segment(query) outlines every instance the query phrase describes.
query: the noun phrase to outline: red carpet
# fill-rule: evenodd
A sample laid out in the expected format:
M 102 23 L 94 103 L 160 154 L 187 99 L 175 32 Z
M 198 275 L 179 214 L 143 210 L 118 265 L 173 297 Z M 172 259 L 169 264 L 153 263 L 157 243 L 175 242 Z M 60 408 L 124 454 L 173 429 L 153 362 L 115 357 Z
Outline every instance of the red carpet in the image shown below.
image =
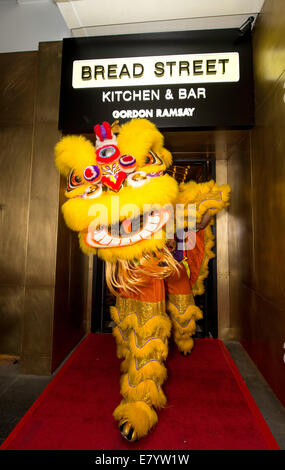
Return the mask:
M 115 341 L 112 335 L 90 334 L 83 341 L 48 386 L 3 444 L 1 449 L 18 450 L 113 450 L 136 449 L 159 450 L 203 450 L 208 449 L 229 450 L 256 450 L 279 449 L 272 435 L 223 343 L 219 340 L 207 339 L 198 339 L 191 357 L 182 357 L 172 345 L 167 362 L 169 377 L 164 389 L 168 397 L 167 407 L 160 412 L 158 425 L 150 435 L 135 444 L 128 443 L 121 437 L 112 415 L 113 410 L 120 400 L 119 385 L 119 362 L 115 354 Z

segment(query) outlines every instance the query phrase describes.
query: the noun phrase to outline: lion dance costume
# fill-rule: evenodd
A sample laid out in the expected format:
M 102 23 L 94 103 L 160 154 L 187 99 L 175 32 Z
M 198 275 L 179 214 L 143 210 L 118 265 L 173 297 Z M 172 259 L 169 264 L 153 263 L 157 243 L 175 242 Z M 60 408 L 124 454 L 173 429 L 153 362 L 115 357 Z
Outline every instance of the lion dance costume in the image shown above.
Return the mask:
M 165 171 L 172 163 L 171 154 L 163 147 L 163 137 L 153 123 L 144 119 L 133 119 L 120 127 L 116 124 L 113 128 L 107 123 L 95 126 L 96 146 L 82 136 L 65 136 L 55 147 L 55 159 L 58 170 L 67 177 L 66 201 L 62 207 L 64 219 L 69 228 L 78 232 L 81 249 L 88 254 L 96 254 L 105 261 L 107 285 L 116 296 L 116 305 L 111 308 L 111 316 L 116 325 L 113 330 L 117 346 L 117 356 L 122 359 L 121 395 L 123 399 L 112 414 L 118 422 L 122 435 L 132 442 L 148 434 L 157 422 L 157 411 L 166 405 L 166 398 L 162 386 L 168 374 L 164 364 L 168 353 L 168 341 L 172 329 L 175 342 L 182 354 L 187 355 L 192 351 L 196 321 L 202 318 L 202 311 L 194 304 L 194 296 L 203 293 L 203 281 L 208 273 L 208 260 L 214 256 L 211 250 L 214 243 L 211 229 L 212 217 L 220 210 L 228 205 L 230 189 L 227 185 L 219 186 L 213 181 L 198 184 L 192 181 L 180 184 Z M 177 246 L 169 248 L 166 227 L 172 221 L 176 233 L 170 237 L 176 240 Z M 178 229 L 186 234 L 178 244 Z M 203 222 L 206 215 L 211 222 L 204 228 Z M 180 216 L 176 217 L 176 207 L 183 207 Z M 195 243 L 189 244 L 191 236 Z

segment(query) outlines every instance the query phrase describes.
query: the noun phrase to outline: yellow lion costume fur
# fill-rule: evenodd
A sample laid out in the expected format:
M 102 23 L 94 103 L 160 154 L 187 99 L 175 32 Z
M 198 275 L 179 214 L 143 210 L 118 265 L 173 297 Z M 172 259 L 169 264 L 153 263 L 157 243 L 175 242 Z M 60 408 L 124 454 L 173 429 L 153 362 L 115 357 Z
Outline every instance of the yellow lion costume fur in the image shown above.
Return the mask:
M 199 184 L 193 181 L 179 185 L 166 171 L 173 161 L 170 152 L 164 148 L 164 138 L 152 122 L 144 119 L 134 119 L 120 126 L 111 127 L 107 122 L 95 126 L 96 146 L 82 136 L 65 136 L 55 147 L 55 161 L 59 172 L 67 177 L 66 201 L 61 208 L 67 227 L 78 232 L 81 249 L 86 253 L 96 254 L 105 261 L 107 285 L 116 296 L 116 305 L 111 308 L 111 315 L 116 325 L 113 330 L 117 345 L 117 356 L 122 359 L 121 402 L 114 411 L 114 417 L 118 422 L 122 435 L 131 442 L 148 434 L 157 422 L 157 411 L 166 405 L 166 398 L 161 386 L 168 376 L 164 362 L 168 353 L 168 339 L 172 331 L 176 343 L 181 353 L 187 355 L 192 351 L 196 320 L 202 319 L 202 311 L 195 305 L 194 296 L 203 292 L 203 281 L 208 273 L 208 260 L 214 256 L 211 250 L 214 244 L 211 226 L 215 214 L 229 204 L 230 189 L 227 185 L 219 186 L 213 181 Z

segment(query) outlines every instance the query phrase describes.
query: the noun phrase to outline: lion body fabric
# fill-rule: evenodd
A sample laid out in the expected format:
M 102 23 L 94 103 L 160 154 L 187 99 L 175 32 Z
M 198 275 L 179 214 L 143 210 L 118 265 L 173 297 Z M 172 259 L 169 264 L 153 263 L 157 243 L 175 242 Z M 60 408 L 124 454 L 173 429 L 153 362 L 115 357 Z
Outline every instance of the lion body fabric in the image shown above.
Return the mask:
M 117 346 L 117 355 L 121 360 L 121 388 L 122 400 L 113 413 L 114 417 L 119 423 L 122 434 L 129 440 L 136 440 L 148 434 L 158 420 L 157 411 L 165 406 L 167 401 L 162 386 L 167 377 L 165 362 L 168 352 L 168 342 L 171 332 L 180 352 L 186 355 L 190 353 L 194 344 L 193 338 L 196 328 L 196 321 L 202 318 L 202 312 L 195 304 L 194 297 L 204 292 L 204 280 L 208 274 L 208 264 L 213 255 L 214 238 L 212 232 L 213 216 L 229 204 L 230 187 L 226 185 L 219 186 L 213 181 L 198 184 L 192 181 L 178 185 L 174 178 L 165 173 L 172 160 L 171 154 L 163 146 L 163 136 L 152 122 L 142 119 L 134 119 L 119 128 L 116 137 L 108 123 L 95 126 L 96 146 L 82 136 L 67 136 L 62 138 L 55 148 L 55 159 L 58 170 L 67 177 L 66 202 L 61 206 L 65 222 L 71 229 L 78 232 L 80 247 L 87 254 L 96 254 L 105 261 L 107 285 L 116 296 L 116 305 L 111 307 L 111 316 L 116 325 L 113 330 Z M 207 214 L 209 221 L 204 228 L 203 221 Z

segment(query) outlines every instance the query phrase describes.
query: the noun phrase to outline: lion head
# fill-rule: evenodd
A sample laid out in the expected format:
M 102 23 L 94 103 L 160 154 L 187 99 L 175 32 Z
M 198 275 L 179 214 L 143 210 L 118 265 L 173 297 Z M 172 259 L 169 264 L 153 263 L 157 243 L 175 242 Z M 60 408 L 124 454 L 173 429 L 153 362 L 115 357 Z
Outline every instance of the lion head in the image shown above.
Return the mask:
M 65 136 L 55 147 L 55 160 L 58 170 L 67 177 L 66 200 L 62 207 L 65 222 L 70 229 L 78 232 L 81 249 L 86 253 L 94 253 L 106 261 L 114 262 L 118 260 L 139 260 L 146 253 L 151 253 L 161 250 L 165 245 L 165 227 L 171 214 L 167 207 L 173 205 L 178 193 L 178 186 L 175 180 L 165 172 L 172 160 L 170 152 L 164 148 L 164 139 L 154 124 L 144 119 L 134 119 L 120 126 L 117 136 L 108 123 L 95 126 L 96 144 L 82 136 Z

